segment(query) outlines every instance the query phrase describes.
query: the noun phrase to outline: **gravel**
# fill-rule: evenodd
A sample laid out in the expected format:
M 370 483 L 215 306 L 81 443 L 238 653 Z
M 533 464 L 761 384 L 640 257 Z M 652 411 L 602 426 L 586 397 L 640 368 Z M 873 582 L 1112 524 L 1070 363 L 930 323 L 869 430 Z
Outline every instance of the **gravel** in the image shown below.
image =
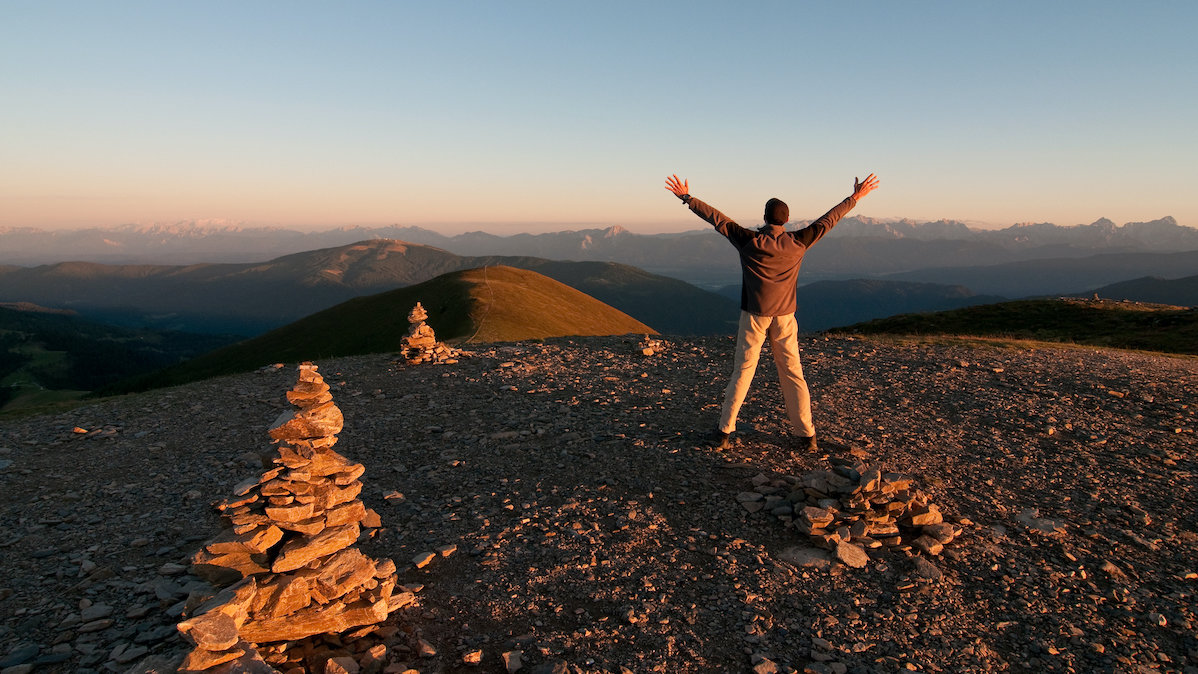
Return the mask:
M 647 356 L 634 338 L 582 338 L 471 347 L 456 364 L 408 366 L 391 354 L 316 361 L 346 419 L 336 450 L 365 466 L 363 500 L 382 515 L 383 529 L 359 547 L 373 559 L 391 558 L 418 602 L 401 610 L 383 662 L 384 671 L 652 672 L 1149 671 L 1198 672 L 1198 492 L 1195 481 L 1198 360 L 1108 350 L 932 344 L 819 336 L 802 344 L 822 453 L 793 453 L 775 371 L 765 355 L 730 449 L 716 452 L 701 444 L 714 422 L 735 343 L 729 338 L 666 338 Z M 258 471 L 273 449 L 265 430 L 288 405 L 282 396 L 297 380 L 293 366 L 260 371 L 88 404 L 62 413 L 0 419 L 0 667 L 41 672 L 166 671 L 188 648 L 174 630 L 189 595 L 211 589 L 186 571 L 191 554 L 221 529 L 213 504 Z M 870 549 L 861 569 L 809 547 L 807 537 L 767 510 L 750 511 L 738 496 L 830 465 L 829 457 L 848 456 L 913 477 L 961 534 L 934 557 L 911 547 Z

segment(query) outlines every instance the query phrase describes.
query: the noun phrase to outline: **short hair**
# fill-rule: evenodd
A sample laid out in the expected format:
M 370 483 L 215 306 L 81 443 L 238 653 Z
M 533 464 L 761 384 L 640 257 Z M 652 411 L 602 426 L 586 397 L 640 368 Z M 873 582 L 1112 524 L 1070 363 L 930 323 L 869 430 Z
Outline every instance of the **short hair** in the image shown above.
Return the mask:
M 789 209 L 786 203 L 776 198 L 771 198 L 765 203 L 764 219 L 767 224 L 776 225 L 782 225 L 789 221 Z

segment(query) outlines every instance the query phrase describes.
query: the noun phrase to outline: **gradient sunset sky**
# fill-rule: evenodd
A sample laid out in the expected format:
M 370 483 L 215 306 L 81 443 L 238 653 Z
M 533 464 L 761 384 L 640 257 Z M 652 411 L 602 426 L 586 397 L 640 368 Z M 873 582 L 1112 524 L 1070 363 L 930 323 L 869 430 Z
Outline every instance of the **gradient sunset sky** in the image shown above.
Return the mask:
M 704 226 L 662 188 L 667 174 L 689 178 L 692 192 L 746 224 L 759 224 L 765 199 L 784 198 L 796 219 L 816 217 L 850 193 L 854 177 L 876 172 L 882 185 L 855 213 L 879 218 L 952 219 L 1003 226 L 1018 222 L 1088 223 L 1105 216 L 1120 224 L 1172 215 L 1183 225 L 1198 226 L 1194 165 L 1198 154 L 1198 1 L 900 2 L 451 2 L 176 2 L 0 0 L 0 227 L 70 228 L 199 220 L 308 229 L 350 225 L 418 225 L 449 233 L 481 228 L 501 234 L 619 225 L 641 232 L 694 229 Z

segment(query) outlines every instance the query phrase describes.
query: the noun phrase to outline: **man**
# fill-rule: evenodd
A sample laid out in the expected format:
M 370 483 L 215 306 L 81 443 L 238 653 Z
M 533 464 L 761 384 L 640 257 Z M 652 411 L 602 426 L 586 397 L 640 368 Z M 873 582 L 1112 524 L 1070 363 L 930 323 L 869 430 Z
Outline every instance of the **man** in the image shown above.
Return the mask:
M 816 448 L 815 429 L 812 421 L 809 392 L 803 373 L 797 346 L 796 299 L 796 280 L 802 260 L 808 248 L 821 238 L 866 195 L 878 187 L 878 179 L 871 173 L 863 183 L 855 179 L 853 194 L 804 229 L 786 232 L 784 225 L 789 219 L 788 206 L 780 200 L 772 198 L 765 204 L 764 225 L 755 231 L 742 227 L 722 213 L 690 195 L 688 182 L 673 175 L 666 179 L 666 188 L 677 196 L 696 214 L 729 240 L 739 253 L 742 274 L 741 311 L 732 376 L 725 392 L 721 415 L 711 441 L 713 448 L 726 449 L 735 430 L 737 416 L 746 396 L 755 371 L 764 339 L 768 334 L 789 418 L 798 436 L 798 450 L 811 452 Z

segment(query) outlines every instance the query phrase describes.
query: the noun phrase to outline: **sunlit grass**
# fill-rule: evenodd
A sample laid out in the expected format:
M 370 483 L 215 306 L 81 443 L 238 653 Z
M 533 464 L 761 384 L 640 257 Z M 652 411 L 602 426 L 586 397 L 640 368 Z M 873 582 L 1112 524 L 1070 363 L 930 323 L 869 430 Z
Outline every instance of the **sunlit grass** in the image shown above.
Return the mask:
M 528 340 L 559 336 L 609 335 L 654 332 L 651 328 L 577 290 L 535 272 L 501 266 L 445 274 L 424 283 L 374 295 L 355 298 L 255 338 L 226 347 L 150 375 L 130 380 L 106 391 L 112 393 L 143 390 L 256 369 L 275 362 L 289 363 L 374 353 L 398 352 L 410 325 L 406 317 L 417 301 L 421 302 L 439 341 L 453 344 Z

